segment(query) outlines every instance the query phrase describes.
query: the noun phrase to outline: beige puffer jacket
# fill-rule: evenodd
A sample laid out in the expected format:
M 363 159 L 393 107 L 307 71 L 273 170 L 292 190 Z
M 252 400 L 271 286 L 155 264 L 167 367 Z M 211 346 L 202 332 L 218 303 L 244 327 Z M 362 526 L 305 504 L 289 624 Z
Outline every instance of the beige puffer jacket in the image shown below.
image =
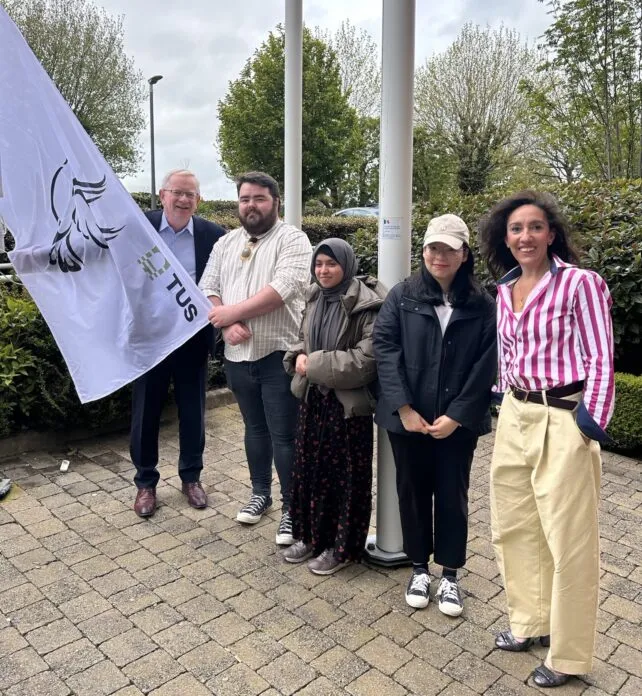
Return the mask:
M 376 279 L 368 276 L 353 279 L 346 293 L 340 300 L 345 314 L 338 341 L 336 350 L 310 352 L 308 319 L 312 315 L 322 290 L 315 282 L 306 290 L 306 305 L 299 336 L 300 341 L 285 354 L 283 362 L 287 373 L 293 376 L 291 390 L 297 398 L 306 400 L 310 385 L 317 384 L 334 390 L 337 398 L 344 408 L 346 418 L 373 414 L 376 401 L 368 386 L 375 381 L 377 374 L 372 342 L 372 332 L 377 313 L 387 293 L 385 287 Z M 307 377 L 296 374 L 295 367 L 297 356 L 302 353 L 308 355 Z

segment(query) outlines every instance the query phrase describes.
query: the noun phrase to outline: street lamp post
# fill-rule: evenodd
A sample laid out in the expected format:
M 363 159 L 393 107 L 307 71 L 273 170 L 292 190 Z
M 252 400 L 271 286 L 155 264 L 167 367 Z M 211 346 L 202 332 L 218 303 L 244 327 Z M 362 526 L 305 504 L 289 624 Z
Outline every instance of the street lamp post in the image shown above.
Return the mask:
M 154 121 L 153 98 L 153 88 L 156 83 L 162 79 L 163 75 L 156 75 L 148 79 L 148 82 L 150 86 L 149 101 L 150 107 L 150 127 L 151 149 L 151 209 L 156 210 L 156 194 L 155 171 L 155 155 L 154 132 Z

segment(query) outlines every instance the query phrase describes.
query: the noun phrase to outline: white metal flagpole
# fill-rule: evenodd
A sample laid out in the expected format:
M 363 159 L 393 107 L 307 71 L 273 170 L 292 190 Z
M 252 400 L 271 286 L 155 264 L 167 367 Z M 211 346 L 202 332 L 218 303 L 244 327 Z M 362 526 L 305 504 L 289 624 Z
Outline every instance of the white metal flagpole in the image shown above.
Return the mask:
M 412 192 L 413 88 L 414 78 L 415 0 L 383 0 L 382 27 L 382 92 L 380 158 L 380 208 L 378 250 L 378 278 L 389 288 L 408 276 L 410 272 Z M 371 562 L 390 566 L 408 564 L 408 560 L 404 553 L 396 489 L 395 468 L 391 449 L 386 430 L 378 428 L 376 535 L 369 537 L 366 546 L 366 556 Z
M 303 32 L 302 9 L 302 0 L 285 0 L 285 104 L 284 173 L 285 221 L 300 229 L 302 213 L 302 40 Z

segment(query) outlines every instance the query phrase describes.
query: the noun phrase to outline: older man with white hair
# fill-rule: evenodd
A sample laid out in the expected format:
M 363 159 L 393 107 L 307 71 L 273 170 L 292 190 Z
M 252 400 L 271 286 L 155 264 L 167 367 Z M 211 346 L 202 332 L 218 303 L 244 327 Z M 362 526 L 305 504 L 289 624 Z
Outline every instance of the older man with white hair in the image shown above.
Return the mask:
M 134 507 L 135 513 L 142 517 L 152 516 L 156 509 L 156 486 L 159 480 L 158 465 L 158 441 L 161 411 L 167 397 L 170 381 L 173 380 L 179 419 L 179 448 L 178 473 L 182 483 L 182 490 L 192 507 L 203 508 L 207 506 L 207 496 L 200 483 L 205 439 L 204 421 L 208 350 L 212 350 L 214 345 L 213 327 L 207 326 L 134 383 L 130 448 L 131 457 L 136 469 L 135 481 L 138 491 Z M 190 170 L 176 169 L 169 172 L 163 179 L 160 191 L 162 210 L 148 211 L 146 215 L 163 240 L 196 283 L 200 280 L 213 247 L 217 240 L 225 234 L 225 230 L 216 224 L 194 215 L 200 199 L 199 181 Z

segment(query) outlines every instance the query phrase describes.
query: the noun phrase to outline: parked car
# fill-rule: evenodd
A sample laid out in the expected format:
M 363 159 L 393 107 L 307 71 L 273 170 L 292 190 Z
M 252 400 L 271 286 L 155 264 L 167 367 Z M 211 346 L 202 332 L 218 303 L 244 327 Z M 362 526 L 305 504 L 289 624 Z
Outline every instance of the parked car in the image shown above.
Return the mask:
M 348 217 L 379 217 L 379 207 L 355 207 L 341 210 L 334 213 L 333 212 L 333 216 Z

